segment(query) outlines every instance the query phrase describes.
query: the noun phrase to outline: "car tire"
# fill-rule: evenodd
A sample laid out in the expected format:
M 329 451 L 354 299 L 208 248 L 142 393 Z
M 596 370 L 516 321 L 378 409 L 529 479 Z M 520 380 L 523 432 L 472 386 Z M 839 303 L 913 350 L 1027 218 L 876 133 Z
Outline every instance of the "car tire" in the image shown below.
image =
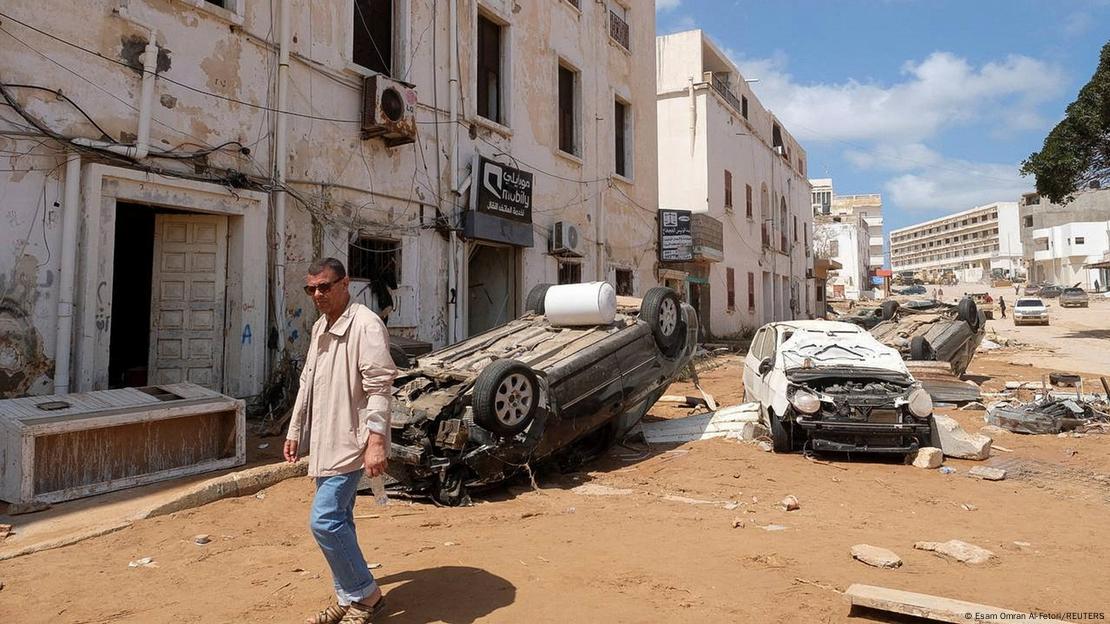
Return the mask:
M 973 330 L 978 330 L 980 321 L 977 305 L 971 298 L 964 298 L 959 303 L 957 309 L 958 318 L 966 322 L 971 326 Z
M 791 434 L 791 430 L 787 424 L 771 410 L 769 408 L 768 415 L 772 440 L 772 448 L 774 453 L 791 453 L 793 450 L 793 442 Z
M 884 322 L 892 319 L 900 306 L 897 301 L 889 300 L 891 301 L 884 301 L 880 307 L 882 314 L 881 318 Z
M 548 290 L 552 284 L 541 283 L 533 287 L 529 292 L 526 299 L 525 308 L 526 311 L 532 311 L 540 315 L 545 314 L 545 298 Z
M 472 405 L 475 423 L 483 428 L 506 437 L 515 435 L 525 430 L 534 419 L 539 404 L 539 386 L 537 377 L 532 369 L 518 360 L 502 359 L 489 364 L 478 376 L 474 385 Z
M 411 368 L 411 360 L 401 347 L 395 344 L 390 344 L 389 350 L 391 358 L 395 366 L 399 369 L 406 369 Z
M 929 361 L 934 360 L 936 356 L 933 347 L 924 336 L 916 335 L 911 338 L 909 352 L 910 356 L 909 360 L 920 361 Z
M 668 356 L 674 353 L 683 342 L 684 334 L 681 312 L 681 304 L 677 295 L 672 289 L 664 287 L 656 287 L 648 290 L 641 303 L 640 318 L 649 325 L 656 343 L 661 352 Z

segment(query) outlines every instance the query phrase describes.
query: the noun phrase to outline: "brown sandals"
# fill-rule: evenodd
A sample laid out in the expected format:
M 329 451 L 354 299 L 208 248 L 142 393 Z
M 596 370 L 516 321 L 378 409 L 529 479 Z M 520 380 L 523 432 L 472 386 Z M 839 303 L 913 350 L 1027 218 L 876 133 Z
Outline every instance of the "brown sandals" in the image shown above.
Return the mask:
M 368 624 L 385 609 L 385 599 L 383 595 L 371 608 L 365 609 L 360 603 L 353 603 L 347 610 L 345 615 L 337 624 Z
M 332 604 L 325 609 L 319 612 L 309 619 L 305 621 L 305 624 L 339 624 L 344 618 L 350 608 L 336 604 Z

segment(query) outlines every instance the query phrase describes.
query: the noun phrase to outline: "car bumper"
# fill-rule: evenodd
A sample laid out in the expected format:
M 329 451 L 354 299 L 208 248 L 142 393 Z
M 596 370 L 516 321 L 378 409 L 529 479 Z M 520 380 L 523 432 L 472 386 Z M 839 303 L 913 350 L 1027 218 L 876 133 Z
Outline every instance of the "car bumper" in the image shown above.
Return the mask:
M 796 424 L 808 434 L 809 445 L 813 450 L 837 452 L 894 453 L 908 453 L 916 451 L 922 446 L 921 441 L 930 440 L 930 426 L 928 422 L 901 423 L 881 423 L 808 420 L 803 419 Z

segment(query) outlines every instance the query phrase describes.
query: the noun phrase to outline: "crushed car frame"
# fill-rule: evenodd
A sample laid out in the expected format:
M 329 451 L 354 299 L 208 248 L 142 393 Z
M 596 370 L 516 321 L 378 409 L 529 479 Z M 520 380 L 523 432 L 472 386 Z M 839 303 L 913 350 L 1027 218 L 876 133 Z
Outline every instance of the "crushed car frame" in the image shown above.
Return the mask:
M 571 466 L 600 454 L 638 422 L 669 385 L 687 367 L 695 351 L 698 323 L 695 311 L 668 288 L 653 288 L 641 299 L 616 297 L 616 314 L 611 323 L 568 327 L 554 326 L 543 314 L 548 285 L 539 285 L 528 296 L 523 317 L 417 359 L 416 367 L 402 372 L 395 383 L 390 464 L 391 489 L 414 495 L 426 495 L 445 505 L 468 504 L 470 491 L 496 484 L 541 462 L 552 461 Z

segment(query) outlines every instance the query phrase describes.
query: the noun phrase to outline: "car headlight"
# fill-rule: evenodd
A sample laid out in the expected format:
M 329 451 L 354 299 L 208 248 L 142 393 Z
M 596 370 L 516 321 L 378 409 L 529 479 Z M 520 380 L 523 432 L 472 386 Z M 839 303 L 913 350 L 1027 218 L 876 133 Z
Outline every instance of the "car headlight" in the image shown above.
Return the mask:
M 924 418 L 930 415 L 933 410 L 933 402 L 930 395 L 922 388 L 917 388 L 911 392 L 908 398 L 908 408 L 912 415 L 920 418 Z
M 820 411 L 821 402 L 818 396 L 806 390 L 800 390 L 795 393 L 791 399 L 791 404 L 800 412 L 807 414 L 812 414 Z

